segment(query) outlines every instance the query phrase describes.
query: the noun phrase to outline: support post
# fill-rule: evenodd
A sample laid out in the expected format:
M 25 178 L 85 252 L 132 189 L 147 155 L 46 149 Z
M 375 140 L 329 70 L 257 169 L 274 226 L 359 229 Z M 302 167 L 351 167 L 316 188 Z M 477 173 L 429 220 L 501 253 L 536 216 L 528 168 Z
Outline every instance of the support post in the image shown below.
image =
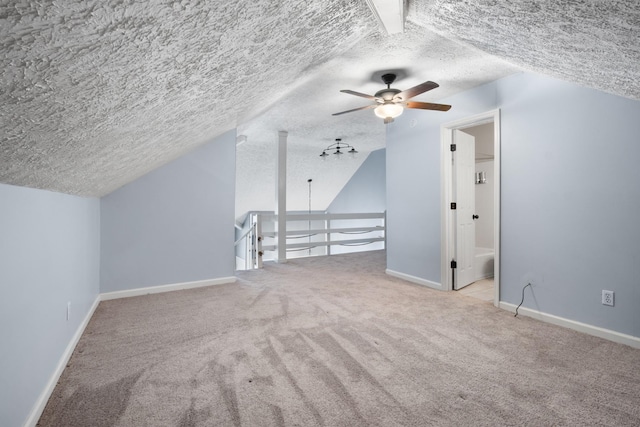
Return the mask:
M 327 245 L 326 248 L 326 255 L 331 255 L 331 233 L 327 231 L 326 236 Z M 331 223 L 330 219 L 326 219 L 328 220 L 325 220 L 325 229 L 328 231 L 331 227 Z M 328 211 L 324 213 L 328 214 Z
M 278 135 L 276 174 L 276 224 L 275 224 L 277 240 L 276 244 L 277 260 L 278 263 L 286 263 L 286 175 L 287 167 L 286 163 L 287 157 L 287 142 L 288 132 L 279 130 Z

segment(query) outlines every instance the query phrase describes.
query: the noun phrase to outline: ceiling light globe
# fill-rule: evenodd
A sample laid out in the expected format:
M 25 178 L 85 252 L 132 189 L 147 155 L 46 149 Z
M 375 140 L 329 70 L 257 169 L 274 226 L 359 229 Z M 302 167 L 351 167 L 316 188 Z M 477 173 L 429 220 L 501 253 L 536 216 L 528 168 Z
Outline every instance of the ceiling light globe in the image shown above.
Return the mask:
M 392 103 L 386 103 L 374 108 L 375 115 L 381 118 L 393 118 L 397 117 L 402 114 L 404 108 L 400 105 Z

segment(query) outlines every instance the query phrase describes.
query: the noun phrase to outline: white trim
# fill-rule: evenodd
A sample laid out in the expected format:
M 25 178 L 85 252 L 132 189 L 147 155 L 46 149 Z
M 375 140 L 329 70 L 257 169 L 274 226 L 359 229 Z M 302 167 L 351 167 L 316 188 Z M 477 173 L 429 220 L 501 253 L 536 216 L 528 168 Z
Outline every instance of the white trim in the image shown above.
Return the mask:
M 453 257 L 453 251 L 455 246 L 452 241 L 454 234 L 449 232 L 452 226 L 451 212 L 449 208 L 450 198 L 452 191 L 452 185 L 451 181 L 452 173 L 451 155 L 450 146 L 453 142 L 453 130 L 467 128 L 493 122 L 494 126 L 494 249 L 495 253 L 494 260 L 494 306 L 499 306 L 500 272 L 500 198 L 501 192 L 500 185 L 501 179 L 500 175 L 501 165 L 500 152 L 501 154 L 500 109 L 490 111 L 454 121 L 445 123 L 441 125 L 441 232 L 441 290 L 452 290 L 452 274 L 450 266 L 450 262 Z
M 568 328 L 584 333 L 640 349 L 640 337 L 636 337 L 611 330 L 587 324 L 531 309 L 524 307 L 519 307 L 518 313 L 541 321 Z M 515 313 L 516 305 L 501 301 L 498 306 L 502 309 Z
M 24 425 L 26 427 L 34 427 L 39 420 L 51 395 L 53 392 L 58 381 L 70 359 L 77 344 L 101 300 L 101 296 L 98 294 L 82 322 L 79 326 L 61 357 L 56 368 L 43 391 L 41 393 Z
M 441 290 L 443 289 L 441 284 L 424 279 L 414 276 L 392 270 L 386 268 L 385 273 L 391 276 L 398 278 L 417 284 L 431 288 Z
M 494 306 L 499 306 L 500 297 L 501 247 L 501 118 L 500 111 L 498 108 L 494 113 L 493 123 L 494 131 Z
M 450 233 L 447 232 L 451 226 L 451 217 L 449 207 L 450 196 L 452 193 L 452 184 L 451 180 L 452 172 L 452 160 L 450 148 L 450 144 L 452 144 L 452 133 L 442 125 L 441 128 L 441 158 L 440 162 L 441 168 L 441 260 L 441 284 L 444 284 L 443 290 L 452 290 L 452 274 L 450 266 L 451 259 L 449 255 L 452 245 Z
M 377 20 L 381 28 L 389 35 L 404 33 L 405 13 L 405 4 L 403 0 L 387 1 L 389 0 L 365 0 Z
M 172 291 L 190 289 L 202 287 L 232 283 L 236 281 L 236 277 L 234 276 L 220 278 L 189 282 L 174 284 L 155 286 L 118 291 L 101 294 L 101 300 L 103 301 L 115 299 L 132 297 L 136 296 L 168 292 Z

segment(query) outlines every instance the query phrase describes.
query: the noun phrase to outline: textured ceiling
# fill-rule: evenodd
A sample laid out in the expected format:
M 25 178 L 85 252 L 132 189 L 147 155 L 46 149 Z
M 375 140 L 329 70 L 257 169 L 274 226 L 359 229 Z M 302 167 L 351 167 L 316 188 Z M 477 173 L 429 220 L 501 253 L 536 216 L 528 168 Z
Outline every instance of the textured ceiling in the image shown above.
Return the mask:
M 459 41 L 506 60 L 527 70 L 538 72 L 622 96 L 640 100 L 640 2 L 636 0 L 496 1 L 497 0 L 456 0 L 409 1 L 409 16 L 414 22 L 431 29 L 448 38 Z
M 406 76 L 393 86 L 403 89 L 431 79 L 441 86 L 417 99 L 430 102 L 520 70 L 531 70 L 634 99 L 640 99 L 640 8 L 637 1 L 583 1 L 409 0 L 405 34 L 384 36 L 364 0 L 241 0 L 233 2 L 203 1 L 32 1 L 0 0 L 0 60 L 2 75 L 0 97 L 0 182 L 89 196 L 102 196 L 236 126 L 247 141 L 238 147 L 237 215 L 251 209 L 272 209 L 276 131 L 289 131 L 289 209 L 308 208 L 308 177 L 313 179 L 313 209 L 324 209 L 371 150 L 384 147 L 384 126 L 369 110 L 332 118 L 331 113 L 367 104 L 366 100 L 339 93 L 340 88 L 372 93 L 383 86 L 371 77 L 386 69 L 403 69 Z M 360 150 L 358 158 L 322 162 L 317 155 L 338 136 Z

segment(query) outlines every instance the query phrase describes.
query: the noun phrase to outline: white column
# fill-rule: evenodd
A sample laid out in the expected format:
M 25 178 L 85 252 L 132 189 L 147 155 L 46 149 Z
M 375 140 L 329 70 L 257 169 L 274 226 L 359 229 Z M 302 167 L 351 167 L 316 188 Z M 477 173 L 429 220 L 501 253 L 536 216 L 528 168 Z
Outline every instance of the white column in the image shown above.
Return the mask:
M 326 242 L 330 243 L 326 246 L 326 255 L 331 255 L 331 244 L 330 246 L 331 238 L 331 233 L 327 231 L 326 236 Z M 328 220 L 325 220 L 325 229 L 329 231 L 331 227 L 331 223 L 330 219 L 326 219 Z M 325 211 L 325 215 L 330 213 Z
M 284 131 L 278 131 L 278 139 L 276 173 L 276 210 L 277 220 L 275 225 L 277 240 L 276 244 L 277 262 L 282 263 L 286 263 L 286 178 L 287 142 L 288 132 Z

